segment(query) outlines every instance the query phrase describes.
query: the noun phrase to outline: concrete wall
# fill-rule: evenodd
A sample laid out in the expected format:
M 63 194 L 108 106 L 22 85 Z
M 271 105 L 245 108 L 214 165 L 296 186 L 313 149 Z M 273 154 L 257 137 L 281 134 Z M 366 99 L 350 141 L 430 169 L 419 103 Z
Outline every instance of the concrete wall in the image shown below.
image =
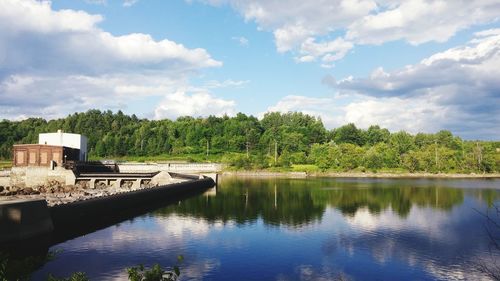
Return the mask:
M 105 216 L 127 211 L 128 209 L 135 208 L 154 203 L 174 199 L 180 195 L 189 193 L 195 191 L 201 192 L 210 188 L 215 185 L 214 181 L 210 178 L 205 178 L 192 181 L 170 184 L 153 188 L 144 189 L 121 193 L 108 196 L 89 199 L 66 204 L 57 205 L 50 208 L 50 213 L 56 230 L 87 221 L 95 221 L 100 219 Z
M 4 176 L 0 175 L 0 186 L 7 187 L 5 186 L 10 186 L 10 175 L 8 176 Z
M 53 226 L 49 211 L 45 200 L 18 200 L 16 201 L 0 201 L 0 243 L 8 242 L 36 237 L 36 236 L 49 233 L 53 230 Z
M 75 184 L 76 178 L 73 171 L 65 169 L 61 167 L 55 167 L 53 170 L 49 168 L 45 167 L 27 166 L 29 167 L 14 167 L 11 169 L 10 180 L 10 186 L 19 186 L 34 187 L 47 184 L 50 181 L 57 181 L 64 185 L 70 185 Z
M 8 170 L 0 170 L 0 186 L 7 187 L 5 186 L 10 186 L 10 173 L 11 173 L 10 169 Z
M 59 130 L 57 133 L 47 133 L 39 134 L 39 144 L 43 144 L 60 146 L 64 146 L 77 149 L 80 149 L 80 160 L 87 160 L 87 145 L 88 139 L 84 136 L 79 134 L 65 133 Z
M 118 163 L 119 171 L 124 173 L 139 172 L 146 172 L 165 171 L 169 172 L 192 173 L 211 173 L 218 172 L 222 170 L 224 166 L 218 163 L 168 163 L 164 164 L 148 163 Z

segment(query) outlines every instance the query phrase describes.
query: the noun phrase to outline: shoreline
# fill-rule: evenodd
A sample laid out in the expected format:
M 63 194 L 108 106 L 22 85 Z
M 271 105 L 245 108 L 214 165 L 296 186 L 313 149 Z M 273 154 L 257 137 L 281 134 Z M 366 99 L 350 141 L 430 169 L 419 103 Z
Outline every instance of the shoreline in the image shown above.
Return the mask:
M 244 170 L 240 171 L 223 171 L 220 176 L 258 177 L 264 178 L 269 177 L 298 178 L 315 177 L 326 177 L 349 178 L 422 178 L 451 179 L 500 179 L 500 173 L 482 174 L 450 174 L 440 173 L 436 174 L 430 173 L 391 173 L 383 172 L 379 173 L 365 172 L 314 172 L 310 173 L 304 172 L 297 172 L 285 171 L 281 172 L 267 171 L 259 171 Z

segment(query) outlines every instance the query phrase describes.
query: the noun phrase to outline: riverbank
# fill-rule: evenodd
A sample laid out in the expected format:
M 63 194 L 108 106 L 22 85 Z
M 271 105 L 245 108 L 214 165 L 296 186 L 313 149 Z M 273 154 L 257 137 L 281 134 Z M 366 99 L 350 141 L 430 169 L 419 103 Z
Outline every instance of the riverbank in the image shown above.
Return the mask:
M 480 178 L 500 178 L 500 173 L 478 174 L 473 173 L 469 174 L 427 173 L 408 173 L 406 172 L 398 173 L 378 172 L 380 173 L 366 172 L 303 172 L 281 171 L 272 171 L 272 172 L 263 170 L 251 171 L 245 171 L 223 171 L 222 176 L 254 177 L 279 177 L 294 178 L 317 177 L 328 177 L 351 178 L 453 178 L 457 179 Z

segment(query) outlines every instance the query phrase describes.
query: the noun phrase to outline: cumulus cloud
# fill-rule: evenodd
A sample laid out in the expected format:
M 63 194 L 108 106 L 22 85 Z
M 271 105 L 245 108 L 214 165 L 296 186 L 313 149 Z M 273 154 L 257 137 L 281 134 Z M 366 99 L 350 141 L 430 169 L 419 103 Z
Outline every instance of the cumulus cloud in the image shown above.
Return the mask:
M 128 103 L 141 96 L 158 96 L 175 95 L 179 88 L 185 88 L 189 77 L 197 73 L 200 69 L 221 66 L 221 62 L 212 58 L 205 49 L 197 48 L 192 49 L 167 39 L 155 40 L 149 34 L 135 33 L 116 36 L 102 29 L 98 25 L 104 20 L 102 16 L 74 10 L 53 10 L 49 1 L 22 0 L 6 0 L 0 2 L 0 81 L 0 107 L 2 111 L 0 118 L 17 118 L 27 116 L 61 117 L 73 111 L 81 111 L 90 108 L 123 108 Z
M 328 76 L 323 79 L 323 83 L 340 91 L 333 97 L 319 99 L 299 96 L 287 96 L 267 110 L 290 111 L 298 111 L 321 116 L 329 128 L 350 122 L 353 122 L 364 128 L 372 124 L 378 124 L 395 131 L 403 129 L 412 132 L 432 132 L 442 129 L 448 129 L 466 138 L 477 138 L 496 139 L 500 138 L 500 108 L 496 105 L 500 104 L 500 69 L 496 66 L 500 65 L 500 29 L 481 31 L 468 44 L 447 50 L 433 55 L 416 64 L 391 72 L 386 72 L 381 68 L 375 69 L 369 77 L 363 78 L 348 77 L 337 81 L 334 77 Z
M 90 73 L 115 71 L 120 73 L 125 68 L 180 70 L 186 71 L 206 67 L 219 67 L 222 63 L 211 58 L 209 54 L 203 49 L 190 49 L 167 39 L 156 41 L 148 34 L 137 33 L 115 36 L 98 28 L 97 24 L 104 19 L 99 15 L 92 15 L 82 11 L 65 10 L 57 11 L 52 10 L 49 2 L 41 2 L 29 0 L 5 0 L 0 5 L 0 27 L 2 31 L 0 38 L 1 61 L 4 69 L 11 71 L 30 71 L 34 70 L 43 71 L 86 72 Z
M 173 94 L 166 95 L 162 101 L 155 110 L 155 118 L 158 119 L 168 118 L 173 119 L 180 116 L 204 116 L 213 115 L 217 116 L 230 115 L 235 115 L 235 102 L 231 100 L 227 100 L 218 98 L 206 91 L 201 91 L 189 93 L 180 90 Z
M 498 21 L 500 12 L 500 2 L 492 0 L 470 1 L 466 0 L 448 1 L 426 0 L 399 0 L 395 1 L 379 0 L 313 0 L 309 1 L 293 0 L 289 1 L 271 0 L 198 0 L 201 2 L 216 6 L 228 5 L 240 13 L 248 21 L 255 21 L 260 29 L 269 31 L 274 34 L 277 51 L 282 52 L 294 51 L 300 53 L 304 59 L 298 61 L 314 61 L 308 57 L 304 57 L 304 53 L 319 58 L 326 56 L 331 61 L 340 59 L 356 44 L 381 44 L 389 41 L 404 40 L 415 45 L 431 41 L 444 42 L 461 30 L 474 26 Z M 320 45 L 313 48 L 324 51 L 318 53 L 314 51 L 308 53 L 308 47 L 312 41 Z M 323 62 L 324 66 L 332 66 Z M 340 50 L 338 44 L 342 43 Z
M 351 24 L 348 28 L 346 37 L 359 43 L 366 44 L 381 44 L 388 41 L 403 39 L 410 43 L 415 45 L 431 41 L 444 42 L 459 31 L 474 25 L 497 21 L 500 8 L 500 3 L 497 1 L 486 0 L 472 1 L 461 0 L 457 1 L 437 1 L 415 0 L 399 1 L 397 8 L 381 9 L 377 13 L 367 15 Z
M 339 104 L 339 100 L 334 98 L 326 97 L 328 98 L 319 98 L 294 95 L 284 96 L 277 104 L 267 108 L 266 112 L 284 112 L 282 113 L 297 111 L 317 117 L 321 118 L 325 126 L 332 128 L 337 126 L 342 123 L 343 119 L 340 113 L 343 109 Z M 264 116 L 265 112 L 259 113 L 259 119 Z
M 301 62 L 308 62 L 313 61 L 317 58 L 321 58 L 321 60 L 325 66 L 326 66 L 333 62 L 341 59 L 353 48 L 353 44 L 341 38 L 338 38 L 332 41 L 317 43 L 314 38 L 309 37 L 303 42 L 300 47 L 300 52 L 301 56 L 298 60 Z
M 500 30 L 489 30 L 481 33 L 467 45 L 454 48 L 433 55 L 417 64 L 408 66 L 401 70 L 388 73 L 381 68 L 375 69 L 368 78 L 355 79 L 349 78 L 335 83 L 338 88 L 363 92 L 375 96 L 402 96 L 421 95 L 445 86 L 457 86 L 457 88 L 476 88 L 476 94 L 486 93 L 494 96 L 500 87 L 500 83 L 497 78 L 500 72 L 496 66 L 500 64 Z

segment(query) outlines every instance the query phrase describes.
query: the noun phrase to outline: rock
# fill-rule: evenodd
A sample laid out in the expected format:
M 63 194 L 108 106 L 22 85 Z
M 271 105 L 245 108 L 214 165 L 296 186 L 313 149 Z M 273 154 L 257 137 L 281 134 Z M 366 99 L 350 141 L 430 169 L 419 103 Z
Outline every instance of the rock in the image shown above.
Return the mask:
M 88 181 L 80 181 L 76 183 L 77 187 L 80 189 L 88 189 L 90 186 L 90 182 Z
M 0 186 L 0 192 L 3 192 L 5 189 L 3 186 Z
M 17 194 L 22 195 L 30 195 L 33 191 L 33 189 L 31 188 L 23 188 L 25 189 L 20 189 L 17 193 Z
M 106 183 L 101 181 L 102 182 L 96 182 L 96 188 L 101 189 L 103 189 L 107 187 Z

